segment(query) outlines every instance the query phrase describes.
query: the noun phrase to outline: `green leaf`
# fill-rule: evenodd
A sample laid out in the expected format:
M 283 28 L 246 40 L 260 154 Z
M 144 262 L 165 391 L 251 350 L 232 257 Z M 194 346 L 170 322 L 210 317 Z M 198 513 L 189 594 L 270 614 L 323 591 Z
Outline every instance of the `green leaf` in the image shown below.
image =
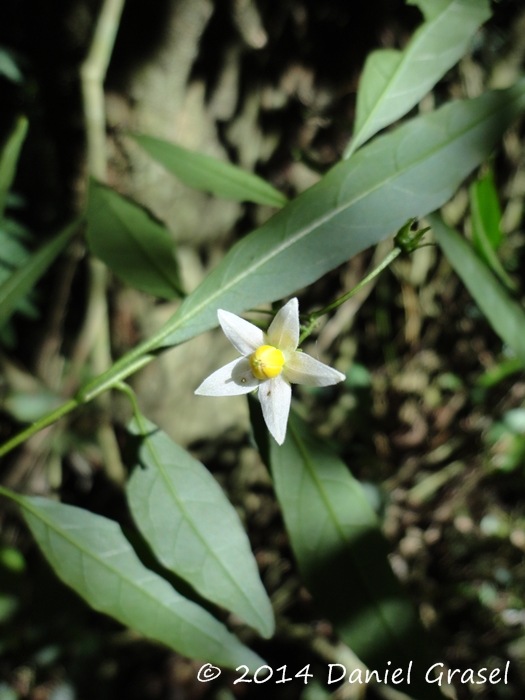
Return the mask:
M 184 183 L 190 187 L 212 193 L 218 197 L 241 202 L 246 201 L 276 207 L 284 207 L 288 200 L 283 194 L 257 175 L 247 172 L 232 164 L 207 155 L 201 154 L 163 140 L 144 135 L 133 134 L 132 136 L 148 154 Z
M 516 286 L 502 265 L 495 252 L 502 239 L 502 233 L 500 226 L 502 215 L 491 169 L 483 178 L 472 183 L 469 189 L 471 210 L 472 232 L 473 245 L 480 256 L 508 289 L 515 291 Z
M 350 160 L 341 162 L 329 171 L 320 182 L 302 194 L 260 228 L 238 242 L 199 287 L 186 298 L 182 305 L 157 336 L 158 345 L 170 346 L 183 341 L 217 325 L 217 308 L 237 313 L 260 304 L 282 298 L 315 281 L 325 273 L 396 231 L 411 217 L 422 217 L 448 200 L 468 173 L 488 156 L 509 124 L 525 106 L 525 81 L 508 90 L 490 92 L 474 100 L 454 102 L 433 113 L 417 118 L 365 147 Z
M 60 253 L 78 228 L 80 222 L 76 221 L 68 226 L 58 235 L 30 256 L 25 263 L 10 275 L 0 286 L 0 328 L 5 324 L 26 296 Z
M 202 596 L 235 613 L 266 637 L 270 637 L 275 629 L 271 604 L 260 580 L 256 563 L 247 537 L 236 512 L 209 471 L 198 461 L 149 421 L 141 419 L 143 437 L 137 458 L 138 462 L 128 483 L 127 492 L 130 508 L 137 526 L 162 564 L 190 583 Z M 133 433 L 141 435 L 134 421 Z
M 255 668 L 262 663 L 259 657 L 247 648 L 220 623 L 201 607 L 181 596 L 161 577 L 144 567 L 116 522 L 79 508 L 36 497 L 24 497 L 0 488 L 1 493 L 17 501 L 26 521 L 42 551 L 58 576 L 78 593 L 95 609 L 109 615 L 147 637 L 160 642 L 187 656 L 234 668 L 243 663 Z
M 88 221 L 87 238 L 91 251 L 105 263 L 123 282 L 138 289 L 159 297 L 170 299 L 181 295 L 181 286 L 175 252 L 175 241 L 164 225 L 155 220 L 140 206 L 126 199 L 114 191 L 95 181 L 91 181 L 89 192 L 87 216 Z
M 3 148 L 0 158 L 0 221 L 3 217 L 7 195 L 14 179 L 19 156 L 21 148 L 26 136 L 28 125 L 28 120 L 24 117 L 19 117 L 13 130 Z
M 15 61 L 9 52 L 2 48 L 0 51 L 0 75 L 4 76 L 12 82 L 19 84 L 23 82 L 23 76 Z
M 433 214 L 427 217 L 432 228 L 435 238 L 454 269 L 471 294 L 474 300 L 489 322 L 494 330 L 525 364 L 525 310 L 510 297 L 483 261 L 481 261 L 467 241 L 456 231 L 445 224 L 439 215 Z
M 303 578 L 314 599 L 334 625 L 342 639 L 370 669 L 386 668 L 389 660 L 393 667 L 408 667 L 410 661 L 414 662 L 411 685 L 405 684 L 403 689 L 411 695 L 426 700 L 440 695 L 424 681 L 424 673 L 431 664 L 427 641 L 411 604 L 388 564 L 388 546 L 381 533 L 378 521 L 359 482 L 354 479 L 345 464 L 323 443 L 313 437 L 311 429 L 295 415 L 291 414 L 285 443 L 280 447 L 271 437 L 261 449 L 268 457 L 276 491 L 293 551 Z M 257 436 L 260 409 L 252 401 L 251 410 Z
M 18 267 L 25 263 L 30 256 L 29 252 L 20 240 L 7 231 L 0 229 L 0 263 L 10 267 Z
M 454 102 L 430 114 L 415 119 L 361 149 L 352 159 L 339 163 L 317 184 L 299 196 L 261 227 L 238 242 L 200 286 L 187 297 L 177 311 L 157 333 L 116 362 L 111 369 L 85 385 L 79 394 L 79 399 L 88 400 L 148 363 L 160 348 L 176 345 L 218 325 L 217 309 L 221 308 L 238 313 L 263 303 L 281 299 L 314 282 L 327 272 L 401 228 L 408 218 L 424 216 L 446 202 L 469 173 L 488 157 L 507 127 L 525 106 L 525 80 L 521 82 L 507 90 L 489 92 L 474 100 Z
M 419 102 L 434 85 L 464 54 L 472 37 L 479 27 L 491 14 L 488 0 L 409 0 L 409 4 L 419 5 L 426 20 L 418 29 L 403 51 L 388 49 L 376 51 L 370 54 L 365 64 L 358 91 L 354 135 L 343 157 L 348 158 L 365 142 L 379 131 L 403 116 Z
M 0 231 L 3 235 L 7 235 L 20 241 L 30 241 L 34 240 L 34 237 L 26 227 L 19 222 L 11 218 L 5 218 L 0 223 Z M 9 204 L 9 200 L 12 199 L 10 192 L 7 203 Z
M 497 190 L 494 182 L 494 178 L 492 168 L 489 168 L 486 174 L 481 178 L 472 183 L 470 187 L 470 201 L 472 209 L 473 219 L 473 232 L 474 246 L 478 248 L 476 240 L 478 228 L 483 228 L 486 240 L 495 251 L 502 242 L 503 234 L 500 227 L 502 216 Z M 478 252 L 483 253 L 479 248 Z
M 519 358 L 513 358 L 504 361 L 488 370 L 478 377 L 476 381 L 476 385 L 486 388 L 490 388 L 515 373 L 523 372 L 524 368 L 524 362 Z

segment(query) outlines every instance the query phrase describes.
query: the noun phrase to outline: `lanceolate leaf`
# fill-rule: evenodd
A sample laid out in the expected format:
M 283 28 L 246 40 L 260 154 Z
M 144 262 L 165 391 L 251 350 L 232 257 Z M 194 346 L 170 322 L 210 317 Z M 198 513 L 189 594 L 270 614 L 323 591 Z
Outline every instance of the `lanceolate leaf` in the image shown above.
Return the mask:
M 427 218 L 432 227 L 435 238 L 454 269 L 469 291 L 477 304 L 488 320 L 494 330 L 525 364 L 525 310 L 519 304 L 509 297 L 507 293 L 483 261 L 481 261 L 467 241 L 456 231 L 444 224 L 440 216 L 435 213 Z
M 476 209 L 476 219 L 479 219 L 485 231 L 485 236 L 491 247 L 496 250 L 502 242 L 503 234 L 500 226 L 501 224 L 502 214 L 492 169 L 489 169 L 484 176 L 472 183 L 470 189 L 471 207 Z M 473 230 L 474 245 L 476 246 L 475 240 L 476 234 Z
M 346 159 L 374 134 L 406 114 L 464 54 L 473 35 L 479 26 L 491 16 L 488 0 L 409 0 L 409 4 L 419 5 L 426 20 L 418 29 L 403 52 L 391 49 L 374 51 L 367 59 L 360 82 L 358 94 L 354 135 L 344 155 Z
M 398 230 L 409 218 L 423 216 L 446 202 L 469 173 L 487 158 L 505 130 L 525 106 L 525 80 L 508 90 L 489 92 L 477 99 L 452 103 L 431 114 L 415 119 L 363 148 L 351 159 L 335 166 L 319 183 L 302 194 L 261 227 L 236 244 L 203 283 L 185 299 L 178 310 L 156 334 L 115 363 L 111 369 L 85 386 L 80 394 L 84 399 L 97 394 L 116 380 L 124 378 L 153 358 L 151 351 L 178 344 L 218 325 L 217 309 L 221 308 L 238 314 L 259 304 L 283 298 L 310 284 L 335 267 Z
M 399 229 L 410 217 L 423 216 L 448 200 L 468 173 L 488 156 L 506 128 L 525 106 L 525 81 L 508 90 L 490 92 L 474 100 L 452 103 L 433 113 L 417 118 L 391 133 L 379 138 L 356 154 L 351 160 L 339 163 L 316 185 L 302 194 L 260 228 L 235 245 L 217 267 L 185 301 L 159 334 L 159 345 L 169 346 L 183 341 L 217 325 L 217 309 L 222 308 L 237 313 L 261 303 L 280 299 L 313 282 L 330 270 Z
M 144 135 L 133 135 L 134 138 L 148 154 L 184 183 L 190 187 L 208 192 L 225 199 L 253 202 L 276 207 L 283 207 L 287 202 L 287 198 L 266 181 L 254 174 L 247 172 L 232 164 L 207 155 L 198 153 L 166 141 Z
M 477 378 L 476 383 L 479 386 L 490 388 L 494 386 L 514 373 L 523 372 L 524 368 L 524 362 L 518 357 L 506 360 L 505 360 L 491 368 Z
M 24 242 L 4 229 L 0 228 L 0 264 L 2 267 L 15 268 L 20 266 L 25 263 L 30 256 L 29 250 L 25 247 Z
M 272 636 L 274 628 L 273 610 L 261 581 L 249 542 L 236 512 L 213 477 L 207 469 L 154 425 L 142 419 L 147 434 L 141 441 L 137 465 L 128 483 L 127 491 L 130 507 L 136 523 L 157 557 L 165 566 L 187 581 L 203 596 L 235 613 L 266 637 Z M 135 423 L 132 431 L 140 434 Z
M 22 83 L 24 79 L 23 75 L 19 69 L 11 53 L 2 48 L 0 51 L 0 75 L 15 83 Z
M 28 120 L 24 117 L 19 117 L 12 132 L 4 146 L 0 158 L 0 220 L 3 218 L 6 199 L 14 178 L 21 148 L 26 136 L 28 125 Z
M 22 497 L 2 489 L 1 493 L 16 500 L 20 506 L 25 519 L 42 551 L 59 577 L 87 601 L 92 607 L 113 617 L 149 638 L 163 643 L 187 656 L 234 668 L 241 664 L 246 664 L 255 669 L 261 662 L 258 656 L 245 647 L 205 610 L 180 595 L 161 577 L 144 567 L 116 522 L 81 509 L 37 497 Z
M 181 289 L 178 268 L 175 255 L 175 243 L 170 233 L 162 224 L 155 220 L 140 206 L 128 200 L 109 188 L 92 181 L 90 186 L 87 215 L 88 223 L 87 236 L 91 251 L 105 263 L 118 277 L 131 286 L 159 297 L 170 299 L 180 295 Z
M 405 684 L 403 689 L 419 700 L 440 697 L 433 687 L 424 682 L 424 674 L 432 662 L 428 644 L 411 604 L 391 570 L 387 559 L 388 547 L 380 531 L 378 520 L 370 507 L 359 483 L 352 477 L 345 464 L 334 455 L 325 444 L 315 439 L 307 425 L 296 416 L 291 415 L 286 440 L 280 448 L 271 437 L 268 442 L 268 451 L 262 446 L 271 468 L 275 490 L 280 504 L 293 551 L 307 587 L 322 610 L 333 623 L 342 639 L 370 669 L 387 669 L 387 661 L 392 662 L 391 668 L 400 667 L 407 669 L 411 660 L 414 664 L 410 685 Z M 251 410 L 258 434 L 256 407 L 252 404 Z
M 516 286 L 504 268 L 495 251 L 501 243 L 502 235 L 500 224 L 502 216 L 496 189 L 491 170 L 483 178 L 472 183 L 469 190 L 470 196 L 472 231 L 473 245 L 480 256 L 500 279 L 507 288 L 515 290 Z
M 26 260 L 24 264 L 13 272 L 0 286 L 0 328 L 4 325 L 19 306 L 29 292 L 63 249 L 78 228 L 80 222 L 76 221 L 65 228 L 60 234 L 43 246 Z

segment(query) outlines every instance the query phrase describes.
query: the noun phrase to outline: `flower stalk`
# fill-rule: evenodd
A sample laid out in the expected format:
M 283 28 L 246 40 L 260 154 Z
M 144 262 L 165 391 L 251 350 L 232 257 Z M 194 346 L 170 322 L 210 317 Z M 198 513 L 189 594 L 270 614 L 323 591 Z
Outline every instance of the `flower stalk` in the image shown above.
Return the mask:
M 410 254 L 420 247 L 424 247 L 420 244 L 421 237 L 431 228 L 429 227 L 419 230 L 412 229 L 417 221 L 417 218 L 410 218 L 399 230 L 394 239 L 394 248 L 374 270 L 373 270 L 351 290 L 338 299 L 333 302 L 322 309 L 309 315 L 308 320 L 308 324 L 304 327 L 299 340 L 300 345 L 316 328 L 318 319 L 341 305 L 351 298 L 376 277 L 394 261 L 400 254 Z

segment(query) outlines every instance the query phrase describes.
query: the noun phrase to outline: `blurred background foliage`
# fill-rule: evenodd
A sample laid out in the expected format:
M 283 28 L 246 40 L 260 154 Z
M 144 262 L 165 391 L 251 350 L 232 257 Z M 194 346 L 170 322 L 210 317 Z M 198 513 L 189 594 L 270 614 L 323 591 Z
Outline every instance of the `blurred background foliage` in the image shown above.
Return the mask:
M 363 482 L 391 545 L 391 567 L 408 590 L 443 660 L 452 668 L 513 665 L 509 686 L 456 687 L 457 698 L 521 699 L 525 685 L 525 379 L 522 367 L 503 345 L 438 250 L 429 246 L 402 260 L 324 322 L 306 349 L 348 374 L 344 388 L 326 392 L 299 386 L 303 413 Z M 342 156 L 352 130 L 357 85 L 366 55 L 376 47 L 402 48 L 421 19 L 419 10 L 398 0 L 376 0 L 359 4 L 338 0 L 127 0 L 106 83 L 110 185 L 147 206 L 169 229 L 178 245 L 183 286 L 191 292 L 232 243 L 272 215 L 270 206 L 223 201 L 185 187 L 152 162 L 126 132 L 151 133 L 258 173 L 291 198 L 308 187 Z M 0 699 L 57 700 L 122 697 L 136 699 L 264 697 L 268 687 L 232 685 L 233 673 L 210 685 L 196 682 L 197 664 L 144 640 L 90 609 L 54 577 L 13 509 L 2 501 L 0 529 Z M 20 113 L 30 122 L 0 236 L 0 262 L 12 267 L 78 213 L 86 197 L 85 139 L 79 75 L 101 3 L 91 0 L 4 0 L 0 9 L 0 138 L 5 141 Z M 325 678 L 326 664 L 343 658 L 330 624 L 322 619 L 297 573 L 266 468 L 248 438 L 248 412 L 243 399 L 195 404 L 193 389 L 215 368 L 231 358 L 229 344 L 216 332 L 196 339 L 153 363 L 132 379 L 143 411 L 209 468 L 234 503 L 248 531 L 265 584 L 280 619 L 277 637 L 263 643 L 244 629 L 245 640 L 275 668 L 285 663 L 297 671 L 309 662 L 317 678 Z M 85 367 L 75 360 L 87 305 L 88 269 L 83 242 L 75 239 L 31 294 L 1 336 L 0 438 L 7 438 L 17 425 L 54 407 L 56 385 L 65 363 L 75 368 L 71 382 L 81 383 Z M 132 525 L 114 470 L 102 458 L 99 439 L 100 408 L 90 405 L 59 428 L 37 435 L 0 466 L 2 483 L 11 488 L 49 496 L 59 489 L 63 500 Z M 485 235 L 497 250 L 497 273 L 519 298 L 523 295 L 525 159 L 523 124 L 510 129 L 481 182 L 472 177 L 444 209 L 448 223 L 464 227 L 483 257 Z M 413 111 L 427 112 L 451 98 L 478 96 L 485 86 L 509 85 L 524 64 L 525 11 L 518 0 L 493 2 L 494 17 L 478 32 L 467 55 Z M 161 302 L 111 277 L 109 287 L 112 353 L 116 359 L 163 324 L 179 302 Z M 368 250 L 321 279 L 300 296 L 305 307 L 324 304 L 353 287 L 373 264 L 374 253 Z M 271 687 L 276 698 L 328 698 L 323 687 L 292 683 Z M 502 220 L 484 231 L 477 206 L 493 182 Z M 122 447 L 129 406 L 117 397 L 110 416 Z M 357 697 L 351 687 L 336 692 L 336 697 Z

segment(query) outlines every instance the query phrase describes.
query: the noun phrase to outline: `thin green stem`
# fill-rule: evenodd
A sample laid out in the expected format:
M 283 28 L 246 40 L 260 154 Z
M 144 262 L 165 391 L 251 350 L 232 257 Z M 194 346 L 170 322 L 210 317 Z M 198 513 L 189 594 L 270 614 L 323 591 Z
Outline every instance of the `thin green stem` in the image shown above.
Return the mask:
M 113 388 L 122 388 L 117 385 L 130 375 L 151 362 L 156 356 L 152 351 L 157 350 L 164 337 L 168 336 L 171 330 L 163 330 L 140 344 L 119 360 L 104 374 L 95 378 L 81 389 L 75 398 L 67 402 L 53 412 L 45 416 L 17 435 L 0 447 L 0 458 L 6 454 L 33 435 L 81 405 L 94 399 L 106 391 Z M 311 334 L 319 317 L 338 306 L 356 293 L 391 263 L 402 251 L 396 247 L 380 264 L 351 291 L 332 304 L 310 316 L 310 324 L 301 336 L 300 343 Z
M 102 181 L 106 181 L 106 126 L 103 85 L 119 26 L 125 0 L 104 0 L 94 33 L 89 53 L 81 68 L 81 83 L 83 92 L 87 139 L 88 143 L 88 159 L 89 171 L 91 175 Z
M 147 353 L 154 344 L 150 338 L 116 363 L 103 375 L 96 377 L 79 391 L 75 398 L 68 401 L 54 411 L 48 414 L 15 436 L 0 447 L 0 457 L 5 455 L 30 437 L 81 405 L 89 402 L 108 390 L 114 388 L 115 384 L 142 368 L 154 359 L 155 355 Z
M 22 505 L 22 499 L 19 494 L 16 493 L 4 487 L 0 486 L 0 495 L 2 495 Z
M 300 336 L 299 345 L 312 333 L 316 326 L 318 319 L 327 313 L 338 307 L 357 293 L 385 269 L 403 252 L 401 248 L 395 247 L 376 268 L 369 273 L 359 284 L 347 293 L 327 306 L 320 310 L 311 314 L 309 318 L 309 323 Z
M 64 416 L 75 408 L 81 403 L 75 399 L 71 399 L 58 408 L 54 411 L 46 415 L 21 432 L 16 435 L 10 440 L 0 446 L 0 457 L 2 457 L 36 433 L 52 424 Z
M 125 0 L 103 0 L 93 35 L 89 52 L 80 70 L 83 96 L 87 146 L 87 157 L 89 174 L 100 181 L 107 182 L 106 119 L 104 96 L 104 83 L 119 27 Z M 91 333 L 87 337 L 81 334 L 80 339 L 86 341 L 92 371 L 97 376 L 110 369 L 112 363 L 110 343 L 110 335 L 107 299 L 107 281 L 108 273 L 104 263 L 92 257 L 89 262 L 91 272 L 88 311 L 84 328 L 86 332 Z M 109 477 L 119 485 L 125 481 L 125 470 L 121 462 L 119 446 L 109 418 L 110 410 L 110 396 L 106 395 L 98 398 L 97 402 L 102 414 L 102 421 L 97 430 L 98 442 L 102 452 L 104 469 Z M 91 325 L 92 319 L 96 323 Z
M 2 445 L 0 447 L 0 458 L 4 456 L 33 435 L 50 425 L 81 405 L 89 402 L 106 391 L 115 388 L 122 388 L 118 385 L 126 377 L 148 364 L 154 359 L 154 355 L 144 355 L 139 357 L 135 357 L 120 368 L 119 372 L 112 372 L 110 377 L 107 377 L 106 381 L 102 381 L 103 377 L 97 377 L 91 382 L 80 390 L 76 397 L 66 402 L 54 411 L 46 415 Z M 117 361 L 112 369 L 119 363 Z
M 106 391 L 113 388 L 122 388 L 117 385 L 129 376 L 151 362 L 156 356 L 158 352 L 167 349 L 161 347 L 162 342 L 173 332 L 173 327 L 166 326 L 157 333 L 137 346 L 127 354 L 114 363 L 112 367 L 80 389 L 76 397 L 62 405 L 59 409 L 44 417 L 0 447 L 0 457 L 6 454 L 37 432 L 51 424 L 77 407 L 92 400 Z M 403 252 L 409 252 L 396 246 L 384 260 L 353 289 L 342 297 L 323 309 L 308 316 L 309 324 L 300 337 L 300 344 L 310 335 L 320 317 L 343 303 L 354 295 L 388 266 Z
M 116 384 L 148 364 L 154 359 L 155 355 L 147 353 L 148 346 L 146 342 L 136 348 L 131 352 L 113 364 L 111 368 L 102 375 L 96 377 L 83 387 L 79 391 L 76 397 L 79 403 L 86 403 L 97 397 L 104 392 L 115 387 Z M 137 350 L 142 350 L 143 354 L 136 354 Z
M 116 382 L 113 388 L 120 391 L 125 394 L 126 394 L 129 399 L 132 406 L 134 417 L 140 431 L 141 435 L 146 436 L 147 434 L 147 429 L 142 416 L 135 393 L 131 387 L 123 381 Z

